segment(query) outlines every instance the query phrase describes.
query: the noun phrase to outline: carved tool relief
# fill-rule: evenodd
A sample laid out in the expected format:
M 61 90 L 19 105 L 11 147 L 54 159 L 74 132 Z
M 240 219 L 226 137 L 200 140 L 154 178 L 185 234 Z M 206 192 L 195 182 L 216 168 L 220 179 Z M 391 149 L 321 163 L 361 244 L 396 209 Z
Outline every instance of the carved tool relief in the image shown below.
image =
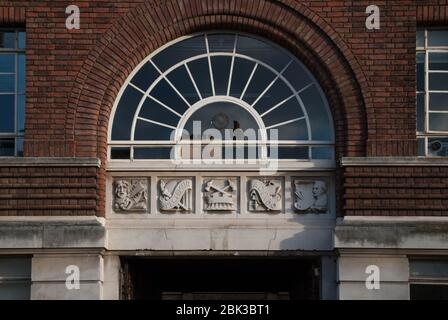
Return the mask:
M 326 213 L 328 210 L 328 202 L 327 187 L 326 182 L 322 181 L 314 181 L 294 180 L 294 194 L 295 198 L 294 207 L 298 212 L 305 213 Z
M 253 179 L 249 181 L 249 195 L 248 193 L 249 201 L 249 211 L 278 211 L 282 209 L 282 186 L 280 180 L 265 180 Z
M 147 180 L 143 179 L 119 179 L 114 182 L 114 199 L 113 208 L 117 211 L 146 211 L 148 202 L 148 184 Z
M 211 211 L 232 211 L 236 210 L 237 206 L 237 198 L 236 194 L 237 190 L 237 184 L 235 179 L 212 179 L 210 180 L 206 180 L 204 184 L 204 209 Z
M 159 183 L 159 200 L 160 210 L 167 211 L 181 211 L 186 212 L 192 210 L 192 191 L 193 185 L 192 180 L 188 179 L 180 180 L 174 180 L 162 179 Z

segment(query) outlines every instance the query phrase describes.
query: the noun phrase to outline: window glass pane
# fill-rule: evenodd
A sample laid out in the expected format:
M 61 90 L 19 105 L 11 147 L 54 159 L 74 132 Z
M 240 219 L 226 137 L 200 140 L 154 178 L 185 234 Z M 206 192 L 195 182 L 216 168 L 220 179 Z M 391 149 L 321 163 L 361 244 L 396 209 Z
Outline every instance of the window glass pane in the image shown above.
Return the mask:
M 169 73 L 168 78 L 177 89 L 185 98 L 192 106 L 195 103 L 200 99 L 186 68 L 182 66 Z
M 170 147 L 155 147 L 151 148 L 134 148 L 134 159 L 170 159 L 171 157 L 171 152 L 172 148 Z
M 0 54 L 0 73 L 14 73 L 15 71 L 15 55 L 13 54 Z
M 26 47 L 26 32 L 18 32 L 18 48 L 21 49 L 25 49 Z
M 425 140 L 427 140 L 424 138 L 418 138 L 417 142 L 418 144 L 418 156 L 426 156 L 425 144 Z
M 31 259 L 22 257 L 18 258 L 8 257 L 8 258 L 4 257 L 0 259 L 0 277 L 5 279 L 10 278 L 18 278 L 27 279 L 31 278 Z
M 268 157 L 271 159 L 309 159 L 309 147 L 301 147 L 285 146 L 281 146 L 276 148 L 272 147 L 268 148 Z
M 14 139 L 0 139 L 0 156 L 14 156 L 15 152 L 15 144 Z
M 334 151 L 332 147 L 312 147 L 312 159 L 327 160 L 334 160 Z
M 161 80 L 156 86 L 150 93 L 150 95 L 163 103 L 167 106 L 179 113 L 183 114 L 189 107 L 185 102 L 176 92 L 166 80 Z
M 234 64 L 234 68 L 232 76 L 230 95 L 237 98 L 240 98 L 251 74 L 255 65 L 255 63 L 246 59 L 236 58 Z
M 154 121 L 164 124 L 170 125 L 176 127 L 180 119 L 180 117 L 171 111 L 151 99 L 147 98 L 144 103 L 140 112 L 139 117 L 140 117 Z
M 245 94 L 243 98 L 244 101 L 251 105 L 268 86 L 272 82 L 276 76 L 273 72 L 259 65 L 252 78 Z
M 424 44 L 425 40 L 424 38 L 425 36 L 425 31 L 423 30 L 418 30 L 417 33 L 417 41 L 416 46 L 419 47 L 424 47 L 425 43 Z
M 303 119 L 298 121 L 277 127 L 268 131 L 268 135 L 270 139 L 275 139 L 277 133 L 278 140 L 308 140 L 308 134 L 305 120 Z M 276 134 L 273 130 L 277 130 Z
M 24 145 L 24 139 L 20 137 L 21 138 L 16 138 L 16 146 L 17 152 L 16 156 L 21 157 L 23 157 Z
M 301 93 L 300 96 L 306 109 L 308 115 L 312 133 L 312 140 L 333 140 L 333 135 L 332 131 L 327 114 L 326 108 L 319 91 L 317 87 L 314 85 L 309 88 Z
M 410 284 L 410 299 L 413 300 L 448 300 L 448 285 L 422 284 Z
M 130 148 L 124 147 L 114 147 L 112 148 L 111 149 L 111 159 L 115 159 L 120 160 L 118 159 L 123 159 L 125 160 L 130 159 Z
M 188 120 L 184 129 L 190 134 L 196 133 L 193 127 L 193 122 L 195 121 L 201 123 L 201 133 L 208 129 L 214 129 L 219 131 L 221 137 L 214 137 L 217 138 L 226 139 L 226 133 L 227 135 L 227 140 L 234 140 L 233 137 L 228 137 L 233 133 L 235 133 L 235 139 L 256 140 L 258 133 L 258 124 L 250 113 L 241 107 L 227 102 L 218 102 L 207 105 L 195 112 Z M 248 129 L 253 129 L 246 132 L 248 137 L 243 137 L 242 134 Z M 235 132 L 236 129 L 240 129 L 244 132 L 239 131 Z
M 231 64 L 232 58 L 230 57 L 212 57 L 211 59 L 213 75 L 214 80 L 215 92 L 216 95 L 226 95 L 227 93 L 228 81 L 230 73 Z
M 410 260 L 410 277 L 420 277 L 441 278 L 448 278 L 448 260 L 444 261 L 428 260 Z
M 198 88 L 203 98 L 208 97 L 213 95 L 212 90 L 210 74 L 208 59 L 202 58 L 203 59 L 196 60 L 189 63 L 188 62 L 188 66 Z
M 8 74 L 0 74 L 0 92 L 10 93 L 14 93 L 15 91 L 15 76 L 13 73 L 12 75 Z
M 423 132 L 424 130 L 424 122 L 425 118 L 424 105 L 424 95 L 423 93 L 419 93 L 418 95 L 417 93 L 417 131 Z
M 440 156 L 447 157 L 448 155 L 448 137 L 446 138 L 429 138 L 428 141 L 428 155 L 431 156 Z
M 448 131 L 448 113 L 430 113 L 429 116 L 429 124 L 430 130 L 435 131 Z
M 146 140 L 150 141 L 161 140 L 170 140 L 172 133 L 174 138 L 173 129 L 168 128 L 155 124 L 144 121 L 138 120 L 136 125 L 135 136 L 135 140 Z
M 263 118 L 264 124 L 268 127 L 280 123 L 293 119 L 303 117 L 304 115 L 300 106 L 295 96 L 287 101 L 277 108 L 267 114 Z
M 13 133 L 15 132 L 15 106 L 14 108 L 15 99 L 14 95 L 0 95 L 0 115 L 1 113 L 0 122 L 0 132 L 4 132 Z
M 444 46 L 448 46 L 448 30 L 429 30 L 428 33 L 428 46 L 438 46 L 436 47 Z
M 425 54 L 423 53 L 417 53 L 417 91 L 424 91 L 425 89 L 425 74 L 424 70 L 425 66 Z
M 289 97 L 294 94 L 286 85 L 281 79 L 277 79 L 268 91 L 259 99 L 257 103 L 254 107 L 261 115 L 268 110 L 275 106 Z M 279 109 L 283 109 L 286 105 L 282 105 Z
M 4 283 L 0 283 L 0 300 L 30 300 L 30 291 L 31 281 L 9 281 Z
M 124 92 L 117 107 L 115 114 L 114 119 L 112 130 L 112 140 L 130 140 L 131 136 L 131 130 L 133 118 L 139 103 L 143 96 L 142 93 L 135 89 L 131 86 L 128 86 Z
M 430 110 L 435 111 L 448 111 L 448 93 L 431 93 L 430 95 L 429 106 Z
M 236 35 L 226 34 L 208 34 L 207 37 L 208 37 L 209 47 L 210 52 L 233 52 Z
M 15 48 L 15 32 L 1 32 L 0 30 L 0 48 L 6 48 L 11 49 Z
M 259 60 L 269 65 L 278 71 L 281 71 L 287 64 L 291 60 L 288 55 L 279 48 L 278 50 L 274 49 L 272 45 L 263 41 L 253 38 L 245 36 L 239 36 L 237 46 L 237 53 L 245 55 Z
M 18 95 L 17 98 L 17 127 L 18 125 L 17 132 L 21 134 L 25 133 L 24 132 L 25 122 L 25 95 Z
M 151 63 L 152 62 L 147 62 L 137 73 L 132 79 L 131 82 L 133 84 L 139 88 L 144 91 L 146 91 L 149 87 L 160 75 L 160 74 L 154 67 Z
M 448 70 L 448 53 L 441 53 L 437 52 L 439 53 L 429 53 L 429 70 Z M 447 83 L 447 87 L 448 89 L 448 85 Z
M 174 65 L 179 62 L 191 57 L 206 53 L 205 39 L 204 36 L 200 36 L 192 38 L 177 43 L 168 47 L 156 55 L 153 60 L 158 67 L 163 71 Z
M 18 79 L 18 93 L 25 93 L 26 86 L 25 84 L 26 78 L 26 74 L 25 70 L 26 66 L 25 63 L 26 63 L 24 54 L 19 54 L 18 57 L 18 75 L 17 73 Z
M 429 76 L 429 90 L 435 90 L 448 91 L 448 73 L 444 74 L 445 73 L 430 73 Z
M 287 80 L 294 88 L 296 92 L 300 90 L 308 85 L 313 82 L 304 68 L 297 62 L 293 62 L 285 71 L 283 75 Z

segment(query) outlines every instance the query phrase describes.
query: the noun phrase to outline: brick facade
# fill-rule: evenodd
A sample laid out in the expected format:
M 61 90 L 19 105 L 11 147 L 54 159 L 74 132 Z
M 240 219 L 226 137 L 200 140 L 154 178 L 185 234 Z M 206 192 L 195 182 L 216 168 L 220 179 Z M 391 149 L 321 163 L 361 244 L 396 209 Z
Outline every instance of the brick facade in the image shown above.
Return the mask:
M 337 157 L 383 157 L 416 156 L 415 95 L 415 41 L 417 25 L 446 24 L 448 17 L 448 1 L 375 1 L 381 10 L 381 29 L 369 31 L 365 28 L 365 9 L 372 1 L 229 0 L 111 1 L 20 1 L 0 2 L 0 26 L 27 26 L 27 106 L 25 144 L 25 157 L 81 157 L 100 158 L 101 168 L 81 168 L 1 167 L 0 188 L 6 190 L 0 209 L 0 215 L 104 215 L 107 137 L 110 112 L 118 92 L 127 77 L 143 58 L 170 40 L 195 32 L 213 29 L 228 29 L 258 34 L 271 40 L 288 49 L 306 64 L 319 81 L 329 100 L 335 121 Z M 342 215 L 448 215 L 446 196 L 447 176 L 446 168 L 428 167 L 347 167 L 338 168 L 338 206 Z M 70 4 L 79 5 L 81 12 L 81 30 L 65 29 L 65 8 Z
M 98 166 L 94 164 L 80 166 L 75 163 L 72 167 L 67 164 L 53 163 L 35 165 L 31 164 L 19 166 L 3 164 L 0 167 L 0 215 L 5 216 L 23 215 L 32 216 L 52 215 L 56 216 L 83 215 L 95 215 L 99 210 L 99 199 L 97 193 L 99 174 Z

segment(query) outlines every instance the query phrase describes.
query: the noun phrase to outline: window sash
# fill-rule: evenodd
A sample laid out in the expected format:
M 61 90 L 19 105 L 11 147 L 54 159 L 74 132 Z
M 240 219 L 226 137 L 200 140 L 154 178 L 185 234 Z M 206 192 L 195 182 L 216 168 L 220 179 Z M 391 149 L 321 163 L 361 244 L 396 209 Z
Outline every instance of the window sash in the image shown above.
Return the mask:
M 14 72 L 2 72 L 0 75 L 14 75 L 14 90 L 10 92 L 0 92 L 0 96 L 9 95 L 14 95 L 14 131 L 8 132 L 0 132 L 0 140 L 14 140 L 14 154 L 10 156 L 18 157 L 22 155 L 23 149 L 24 132 L 19 131 L 19 128 L 24 127 L 24 124 L 19 123 L 19 97 L 23 95 L 24 99 L 26 99 L 25 90 L 26 92 L 26 48 L 20 48 L 19 37 L 21 32 L 23 33 L 26 41 L 26 34 L 24 29 L 11 29 L 1 28 L 0 32 L 15 32 L 14 48 L 0 48 L 0 55 L 7 54 L 14 54 Z M 25 66 L 23 72 L 24 81 L 25 85 L 22 91 L 19 90 L 19 83 L 21 80 L 19 76 L 19 55 L 25 55 Z M 25 119 L 25 113 L 21 116 Z

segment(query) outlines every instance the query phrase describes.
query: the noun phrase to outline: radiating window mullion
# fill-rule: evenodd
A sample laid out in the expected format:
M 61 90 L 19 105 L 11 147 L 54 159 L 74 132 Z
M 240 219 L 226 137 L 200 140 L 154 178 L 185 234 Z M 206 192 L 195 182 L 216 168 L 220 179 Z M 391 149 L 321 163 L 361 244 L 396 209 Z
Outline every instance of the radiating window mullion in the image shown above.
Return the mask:
M 207 55 L 208 63 L 209 67 L 209 71 L 211 83 L 212 91 L 212 95 L 215 96 L 216 94 L 214 81 L 213 70 L 211 62 L 211 59 L 209 46 L 208 37 L 206 33 L 205 35 L 205 40 Z
M 230 91 L 232 82 L 234 65 L 235 61 L 236 48 L 237 44 L 238 36 L 236 33 L 235 38 L 233 50 L 231 65 L 231 67 L 229 75 L 227 92 L 227 96 L 230 96 Z
M 280 73 L 276 75 L 276 76 L 272 81 L 257 98 L 251 105 L 253 108 L 258 102 L 266 93 L 276 82 L 281 76 L 283 73 L 290 65 L 293 61 L 294 60 L 290 60 L 287 64 L 281 71 Z
M 185 63 L 184 66 L 186 69 L 188 74 L 195 89 L 201 101 L 203 99 L 199 89 L 193 76 L 191 73 L 189 66 L 188 68 L 188 63 Z
M 254 66 L 252 71 L 248 79 L 246 84 L 240 97 L 241 101 L 242 100 L 249 86 L 256 71 L 258 67 L 258 63 L 257 62 Z

